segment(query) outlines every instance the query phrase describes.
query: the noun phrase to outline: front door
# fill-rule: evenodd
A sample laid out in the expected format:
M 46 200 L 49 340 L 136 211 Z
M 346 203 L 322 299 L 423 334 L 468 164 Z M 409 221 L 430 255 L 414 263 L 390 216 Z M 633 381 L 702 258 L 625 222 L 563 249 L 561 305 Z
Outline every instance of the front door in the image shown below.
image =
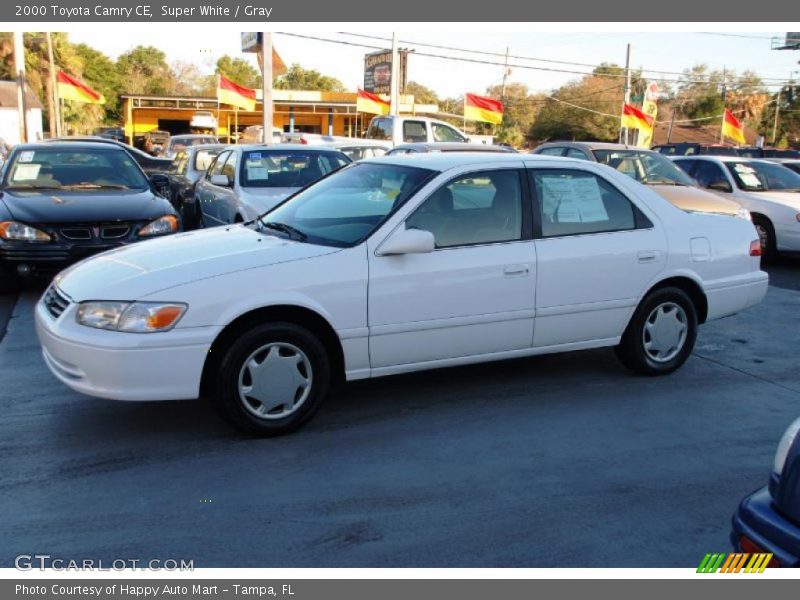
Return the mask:
M 370 252 L 370 275 L 368 304 L 371 367 L 376 369 L 530 348 L 532 343 L 536 261 L 526 183 L 523 170 L 507 168 L 474 172 L 458 176 L 435 191 L 406 219 L 404 226 L 433 232 L 437 249 L 431 253 L 379 257 Z

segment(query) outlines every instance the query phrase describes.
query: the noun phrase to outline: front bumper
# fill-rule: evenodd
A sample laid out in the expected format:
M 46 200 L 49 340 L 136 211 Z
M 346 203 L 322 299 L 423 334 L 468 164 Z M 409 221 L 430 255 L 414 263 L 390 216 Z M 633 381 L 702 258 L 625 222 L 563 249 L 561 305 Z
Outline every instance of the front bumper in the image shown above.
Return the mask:
M 129 401 L 145 401 L 191 399 L 198 398 L 202 372 L 209 347 L 220 331 L 221 326 L 178 328 L 165 332 L 144 334 L 126 333 L 95 329 L 80 325 L 75 321 L 76 303 L 70 302 L 61 315 L 55 319 L 40 300 L 35 309 L 36 329 L 45 362 L 53 374 L 66 385 L 74 390 L 89 395 L 109 399 Z
M 774 507 L 768 489 L 764 487 L 743 499 L 732 519 L 731 541 L 736 551 L 742 551 L 740 540 L 743 535 L 764 551 L 773 553 L 775 558 L 780 562 L 780 567 L 800 567 L 800 527 L 782 516 Z

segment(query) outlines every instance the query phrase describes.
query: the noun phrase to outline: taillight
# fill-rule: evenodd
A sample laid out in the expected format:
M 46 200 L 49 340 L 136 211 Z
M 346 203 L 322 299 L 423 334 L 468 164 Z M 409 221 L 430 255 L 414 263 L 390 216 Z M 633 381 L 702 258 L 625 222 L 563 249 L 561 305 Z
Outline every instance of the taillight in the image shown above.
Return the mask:
M 749 252 L 749 256 L 761 256 L 762 252 L 761 241 L 757 239 L 750 243 Z
M 739 540 L 739 544 L 742 552 L 750 554 L 768 554 L 761 547 L 747 537 L 742 535 Z M 767 568 L 780 568 L 781 566 L 777 558 L 771 555 L 769 562 L 764 566 Z
M 301 138 L 300 140 L 300 144 L 308 144 L 308 142 L 305 138 Z

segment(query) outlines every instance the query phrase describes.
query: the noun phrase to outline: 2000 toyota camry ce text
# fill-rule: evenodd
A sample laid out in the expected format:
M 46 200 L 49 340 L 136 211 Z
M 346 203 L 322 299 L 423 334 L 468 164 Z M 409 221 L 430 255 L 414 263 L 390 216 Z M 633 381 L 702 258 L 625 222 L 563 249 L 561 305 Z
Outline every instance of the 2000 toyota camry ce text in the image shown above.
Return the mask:
M 260 435 L 286 432 L 306 422 L 319 407 L 334 382 L 506 358 L 614 345 L 622 362 L 636 372 L 657 376 L 677 369 L 692 351 L 699 324 L 757 304 L 766 294 L 767 275 L 760 270 L 760 243 L 751 221 L 728 216 L 685 213 L 644 186 L 606 166 L 556 157 L 452 153 L 378 158 L 353 164 L 311 185 L 253 222 L 174 236 L 109 252 L 61 272 L 36 308 L 36 322 L 45 360 L 54 374 L 71 388 L 91 395 L 120 400 L 157 400 L 208 397 L 233 424 Z

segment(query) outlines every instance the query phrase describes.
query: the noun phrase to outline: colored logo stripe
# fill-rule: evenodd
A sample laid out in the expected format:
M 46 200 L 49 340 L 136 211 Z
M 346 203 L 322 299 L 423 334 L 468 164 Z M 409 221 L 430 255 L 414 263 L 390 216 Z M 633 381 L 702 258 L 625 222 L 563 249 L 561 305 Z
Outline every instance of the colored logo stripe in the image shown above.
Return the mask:
M 728 554 L 720 553 L 709 553 L 704 556 L 696 572 L 701 573 L 712 573 L 716 572 L 725 573 L 763 573 L 773 558 L 773 553 L 732 553 Z

